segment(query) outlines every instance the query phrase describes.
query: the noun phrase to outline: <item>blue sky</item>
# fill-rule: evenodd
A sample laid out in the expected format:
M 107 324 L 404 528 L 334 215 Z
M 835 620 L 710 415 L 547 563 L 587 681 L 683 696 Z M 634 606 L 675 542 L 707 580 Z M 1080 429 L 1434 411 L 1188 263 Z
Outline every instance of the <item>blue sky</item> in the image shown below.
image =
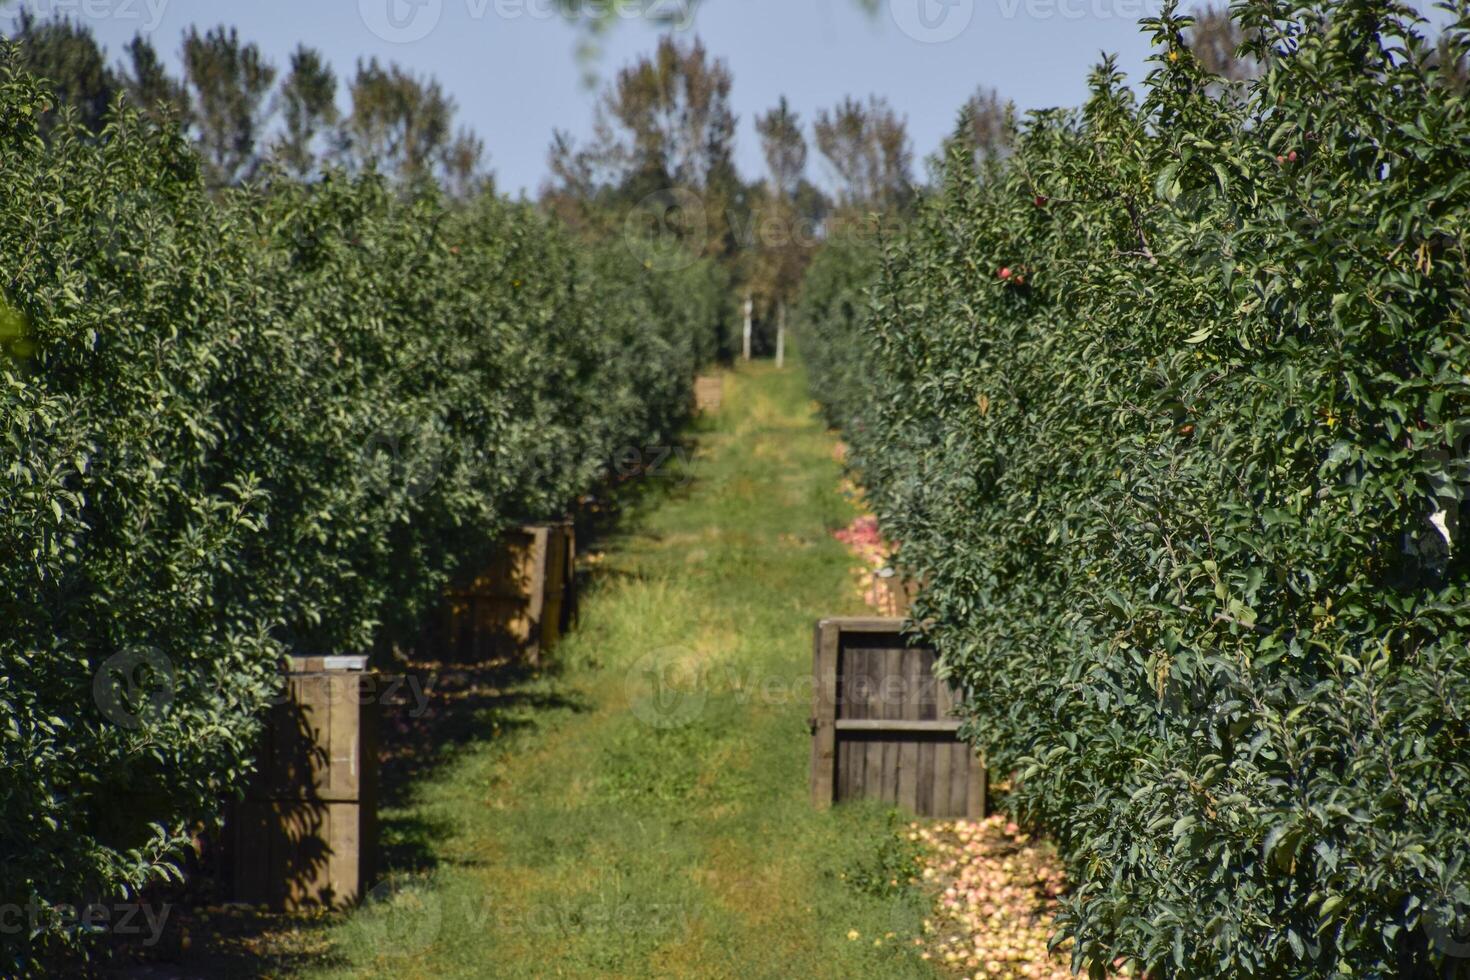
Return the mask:
M 764 170 L 752 118 L 786 94 L 808 124 L 817 108 L 833 105 L 845 95 L 883 94 L 907 118 L 919 159 L 933 151 L 952 126 L 960 103 L 980 85 L 994 86 L 1024 109 L 1077 104 L 1084 96 L 1088 71 L 1103 51 L 1115 53 L 1132 80 L 1142 77 L 1149 44 L 1136 25 L 1139 18 L 1157 9 L 1157 0 L 880 0 L 876 14 L 864 13 L 855 0 L 704 0 L 689 29 L 733 69 L 733 106 L 740 117 L 739 163 L 749 177 Z M 298 41 L 320 48 L 344 76 L 359 58 L 373 55 L 437 76 L 460 105 L 460 118 L 482 135 L 502 190 L 536 192 L 546 175 L 546 152 L 554 127 L 582 136 L 589 132 L 596 93 L 585 86 L 576 49 L 584 34 L 549 12 L 549 0 L 33 0 L 20 1 L 38 14 L 62 13 L 89 23 L 114 60 L 133 33 L 149 29 L 158 48 L 176 68 L 180 35 L 187 25 L 233 24 L 280 66 Z M 593 67 L 604 78 L 657 43 L 659 31 L 645 20 L 627 19 L 607 35 Z M 677 14 L 685 0 L 637 0 Z M 814 159 L 814 178 L 823 179 L 821 164 Z

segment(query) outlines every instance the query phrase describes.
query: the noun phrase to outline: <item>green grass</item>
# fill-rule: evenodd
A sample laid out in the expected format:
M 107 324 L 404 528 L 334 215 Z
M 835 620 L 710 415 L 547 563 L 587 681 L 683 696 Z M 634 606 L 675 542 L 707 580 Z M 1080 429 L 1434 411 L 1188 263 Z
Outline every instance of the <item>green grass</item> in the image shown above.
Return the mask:
M 412 977 L 932 977 L 912 943 L 924 910 L 918 894 L 884 880 L 907 857 L 893 835 L 893 816 L 878 808 L 848 807 L 817 814 L 808 804 L 811 625 L 821 615 L 856 613 L 847 553 L 829 534 L 853 515 L 838 491 L 840 468 L 810 403 L 799 364 L 781 373 L 758 365 L 728 376 L 722 415 L 698 428 L 689 486 L 671 484 L 627 519 L 607 547 L 573 638 L 557 652 L 565 670 L 528 681 L 516 706 L 484 719 L 487 740 L 469 744 L 417 786 L 406 804 L 384 815 L 388 835 L 432 827 L 430 872 L 393 877 L 372 902 L 331 932 L 333 965 L 313 975 Z

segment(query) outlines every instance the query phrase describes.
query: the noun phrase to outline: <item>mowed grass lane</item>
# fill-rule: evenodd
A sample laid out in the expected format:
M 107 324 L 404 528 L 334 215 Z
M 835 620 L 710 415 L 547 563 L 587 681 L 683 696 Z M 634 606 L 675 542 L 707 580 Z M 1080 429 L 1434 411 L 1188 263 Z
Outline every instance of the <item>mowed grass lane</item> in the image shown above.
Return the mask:
M 909 856 L 896 842 L 892 817 L 878 808 L 844 808 L 819 815 L 808 804 L 811 627 L 819 615 L 858 613 L 846 552 L 830 533 L 853 516 L 838 491 L 840 471 L 797 364 L 782 373 L 758 364 L 729 376 L 722 414 L 700 426 L 687 484 L 670 479 L 609 544 L 582 607 L 579 630 L 557 655 L 565 670 L 532 682 L 526 698 L 542 706 L 483 719 L 506 734 L 463 750 L 418 788 L 406 809 L 386 814 L 389 825 L 434 828 L 431 873 L 400 877 L 331 935 L 336 954 L 323 976 L 446 977 L 932 977 L 914 945 L 923 905 L 912 889 L 890 885 Z

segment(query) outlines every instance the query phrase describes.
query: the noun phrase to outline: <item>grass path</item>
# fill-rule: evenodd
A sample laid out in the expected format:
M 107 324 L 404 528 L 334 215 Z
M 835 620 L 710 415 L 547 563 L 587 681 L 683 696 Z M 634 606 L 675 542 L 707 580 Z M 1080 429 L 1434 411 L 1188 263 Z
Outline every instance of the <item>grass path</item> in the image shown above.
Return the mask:
M 729 376 L 721 416 L 699 429 L 687 487 L 672 483 L 611 541 L 584 603 L 578 633 L 558 652 L 564 671 L 529 682 L 534 701 L 573 706 L 488 712 L 482 723 L 503 735 L 465 748 L 418 787 L 407 806 L 385 814 L 386 827 L 435 828 L 431 872 L 398 879 L 331 934 L 336 954 L 321 976 L 448 977 L 893 977 L 932 977 L 911 942 L 923 914 L 915 893 L 888 885 L 890 868 L 907 859 L 883 810 L 855 807 L 818 815 L 807 803 L 811 627 L 819 615 L 855 613 L 847 554 L 829 533 L 850 519 L 831 440 L 814 415 L 799 364 L 780 373 L 759 364 Z

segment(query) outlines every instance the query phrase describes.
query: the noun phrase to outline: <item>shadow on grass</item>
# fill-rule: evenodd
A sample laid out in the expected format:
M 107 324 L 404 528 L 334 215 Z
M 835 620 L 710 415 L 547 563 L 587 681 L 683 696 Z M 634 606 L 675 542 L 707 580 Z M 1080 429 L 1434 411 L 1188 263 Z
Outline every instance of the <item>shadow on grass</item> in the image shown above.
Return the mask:
M 452 823 L 427 818 L 412 809 L 415 788 L 466 751 L 533 732 L 554 712 L 587 710 L 587 704 L 556 689 L 556 668 L 537 669 L 516 660 L 474 665 L 410 659 L 399 665 L 404 678 L 399 697 L 379 708 L 380 807 L 378 881 L 431 871 L 440 864 L 443 843 L 456 832 Z M 343 920 L 344 913 L 279 914 L 231 903 L 218 848 L 207 841 L 200 854 L 188 855 L 185 886 L 150 889 L 143 901 L 159 910 L 162 928 L 156 937 L 109 942 L 94 964 L 62 963 L 50 975 L 113 977 L 125 980 L 183 980 L 203 977 L 250 978 L 287 976 L 341 962 L 329 939 L 329 930 Z
M 430 872 L 442 863 L 443 843 L 454 835 L 454 825 L 412 811 L 416 789 L 467 751 L 533 734 L 555 713 L 589 711 L 591 706 L 559 686 L 555 653 L 540 667 L 509 657 L 481 663 L 454 663 L 427 627 L 408 649 L 400 647 L 385 672 L 403 677 L 395 695 L 379 706 L 379 826 L 378 881 Z M 344 963 L 328 936 L 332 927 L 341 923 L 345 913 L 279 914 L 228 904 L 217 848 L 207 845 L 186 860 L 186 885 L 151 889 L 146 899 L 169 911 L 157 941 L 121 940 L 106 944 L 94 964 L 66 963 L 64 975 L 154 980 L 279 977 Z M 641 513 L 689 495 L 695 482 L 691 465 L 699 438 L 716 430 L 715 421 L 696 418 L 655 470 L 623 475 L 579 500 L 572 514 L 580 554 L 592 554 L 630 536 Z M 598 580 L 627 574 L 605 566 L 583 563 L 575 570 L 578 591 Z
M 411 806 L 416 788 L 466 751 L 490 743 L 534 732 L 553 711 L 583 712 L 591 707 L 575 696 L 555 690 L 556 666 L 537 669 L 516 660 L 479 665 L 411 660 L 405 666 L 407 698 L 402 703 L 383 706 L 380 722 L 380 808 L 389 812 L 380 823 L 380 876 L 431 870 L 438 865 L 438 845 L 450 837 L 455 829 L 445 822 L 431 822 L 400 812 Z

